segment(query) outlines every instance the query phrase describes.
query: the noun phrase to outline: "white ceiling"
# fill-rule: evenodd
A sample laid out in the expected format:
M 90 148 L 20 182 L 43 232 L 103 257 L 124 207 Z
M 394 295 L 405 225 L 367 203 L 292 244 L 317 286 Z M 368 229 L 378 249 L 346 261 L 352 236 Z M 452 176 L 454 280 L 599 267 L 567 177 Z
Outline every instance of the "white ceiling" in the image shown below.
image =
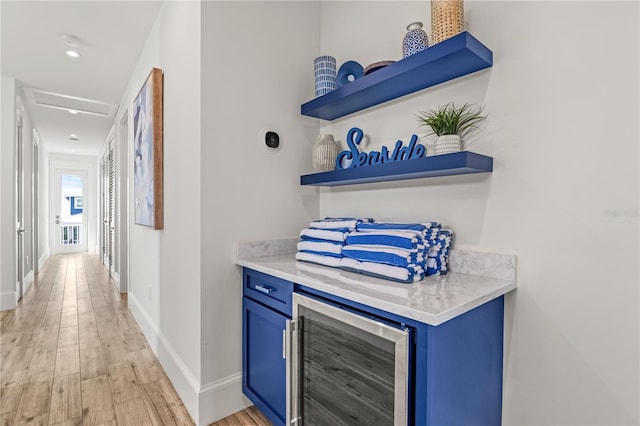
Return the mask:
M 27 93 L 26 104 L 40 136 L 41 142 L 49 152 L 98 155 L 114 120 L 113 116 L 123 95 L 137 60 L 162 3 L 158 1 L 14 1 L 1 0 L 0 5 L 0 34 L 1 38 L 0 69 L 1 73 L 15 78 Z M 41 91 L 64 96 L 58 101 L 78 103 L 78 98 L 112 105 L 103 108 L 108 111 L 107 115 L 71 114 L 66 110 L 56 109 L 33 103 L 31 92 L 43 98 Z M 64 54 L 68 48 L 61 37 L 62 34 L 70 34 L 80 39 L 80 58 L 75 59 Z M 70 133 L 78 136 L 79 142 L 69 141 Z

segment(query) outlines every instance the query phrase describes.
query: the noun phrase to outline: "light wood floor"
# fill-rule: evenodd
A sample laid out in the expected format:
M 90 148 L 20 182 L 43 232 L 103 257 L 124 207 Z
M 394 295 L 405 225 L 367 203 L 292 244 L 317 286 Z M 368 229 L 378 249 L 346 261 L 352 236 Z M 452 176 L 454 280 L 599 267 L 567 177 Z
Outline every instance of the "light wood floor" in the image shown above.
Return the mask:
M 21 425 L 26 424 L 51 425 L 193 425 L 192 420 L 128 310 L 126 298 L 120 295 L 104 271 L 97 255 L 84 253 L 51 257 L 38 275 L 34 284 L 15 310 L 0 312 L 0 425 Z
M 32 287 L 14 310 L 0 312 L 0 426 L 19 425 L 133 425 L 193 425 L 190 416 L 127 308 L 126 295 L 120 295 L 101 264 L 98 255 L 83 253 L 51 257 L 37 277 Z M 218 426 L 267 426 L 272 425 L 254 406 L 212 424 Z
M 272 426 L 272 424 L 254 405 L 248 408 L 216 422 L 210 426 Z

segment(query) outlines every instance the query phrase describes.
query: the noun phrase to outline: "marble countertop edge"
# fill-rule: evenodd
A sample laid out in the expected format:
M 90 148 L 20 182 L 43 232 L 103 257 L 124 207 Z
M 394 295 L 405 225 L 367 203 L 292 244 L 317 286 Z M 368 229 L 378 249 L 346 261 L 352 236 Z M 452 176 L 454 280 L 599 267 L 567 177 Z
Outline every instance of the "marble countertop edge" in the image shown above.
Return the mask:
M 237 250 L 250 255 L 262 254 L 262 256 L 244 258 L 238 256 L 236 264 L 288 281 L 428 324 L 437 326 L 517 288 L 515 277 L 515 256 L 494 254 L 478 257 L 474 251 L 469 256 L 460 252 L 457 261 L 461 269 L 484 273 L 485 275 L 452 272 L 443 276 L 433 276 L 414 284 L 404 284 L 295 260 L 294 252 L 287 253 L 287 248 L 295 247 L 296 239 L 273 242 L 252 244 L 249 250 Z

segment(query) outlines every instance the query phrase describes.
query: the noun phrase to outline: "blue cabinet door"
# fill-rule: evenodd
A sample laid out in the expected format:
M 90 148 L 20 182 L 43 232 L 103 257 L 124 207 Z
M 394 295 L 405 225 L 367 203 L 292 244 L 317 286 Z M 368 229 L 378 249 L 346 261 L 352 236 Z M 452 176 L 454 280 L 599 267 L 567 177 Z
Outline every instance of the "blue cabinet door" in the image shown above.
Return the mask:
M 243 392 L 274 425 L 284 425 L 286 416 L 286 369 L 282 346 L 283 338 L 283 331 L 289 318 L 246 297 L 243 297 Z

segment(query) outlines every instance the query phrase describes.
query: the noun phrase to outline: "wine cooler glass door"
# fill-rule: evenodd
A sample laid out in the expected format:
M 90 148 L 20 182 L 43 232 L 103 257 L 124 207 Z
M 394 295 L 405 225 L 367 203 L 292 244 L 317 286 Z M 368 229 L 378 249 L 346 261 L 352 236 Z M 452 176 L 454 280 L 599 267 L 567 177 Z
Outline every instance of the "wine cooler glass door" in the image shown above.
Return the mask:
M 294 293 L 292 339 L 289 378 L 291 389 L 289 394 L 292 399 L 290 403 L 289 424 L 310 426 L 343 425 L 406 425 L 408 416 L 409 330 L 400 326 L 396 328 L 381 321 L 357 314 L 336 306 Z

